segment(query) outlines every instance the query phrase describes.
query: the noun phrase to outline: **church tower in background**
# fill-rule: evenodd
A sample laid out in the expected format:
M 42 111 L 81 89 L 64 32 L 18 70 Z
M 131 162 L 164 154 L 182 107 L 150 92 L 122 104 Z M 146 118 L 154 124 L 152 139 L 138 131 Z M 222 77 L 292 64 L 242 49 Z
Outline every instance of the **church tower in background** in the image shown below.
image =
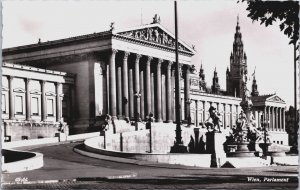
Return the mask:
M 231 70 L 227 69 L 226 74 L 226 87 L 227 95 L 233 96 L 240 97 L 242 96 L 241 92 L 242 84 L 242 74 L 244 71 L 246 75 L 247 73 L 247 58 L 243 48 L 242 35 L 240 31 L 239 21 L 239 17 L 237 17 L 237 22 L 236 31 L 234 36 L 233 49 L 230 56 L 230 69 Z

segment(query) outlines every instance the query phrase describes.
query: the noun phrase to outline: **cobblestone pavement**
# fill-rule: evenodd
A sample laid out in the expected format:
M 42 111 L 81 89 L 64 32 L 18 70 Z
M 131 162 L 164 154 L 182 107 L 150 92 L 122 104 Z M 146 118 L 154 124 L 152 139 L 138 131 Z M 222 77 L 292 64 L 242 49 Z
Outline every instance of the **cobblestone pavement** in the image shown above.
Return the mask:
M 241 169 L 221 168 L 195 168 L 187 167 L 175 168 L 169 165 L 153 165 L 151 166 L 137 165 L 133 163 L 120 163 L 113 161 L 96 159 L 83 156 L 74 152 L 73 147 L 79 143 L 65 143 L 56 145 L 32 149 L 32 151 L 43 153 L 45 164 L 43 168 L 31 171 L 8 174 L 3 174 L 2 179 L 2 188 L 5 189 L 200 189 L 207 188 L 218 189 L 222 188 L 233 189 L 259 189 L 263 188 L 268 189 L 280 189 L 285 188 L 292 189 L 296 189 L 298 185 L 298 167 L 294 166 L 287 166 L 269 167 Z M 289 183 L 264 182 L 264 177 L 273 178 L 289 178 Z M 27 179 L 29 184 L 6 184 L 14 181 L 19 177 Z M 247 177 L 258 177 L 262 182 L 249 182 Z M 46 183 L 50 180 L 61 180 L 68 179 L 64 182 Z M 41 180 L 49 180 L 43 182 Z

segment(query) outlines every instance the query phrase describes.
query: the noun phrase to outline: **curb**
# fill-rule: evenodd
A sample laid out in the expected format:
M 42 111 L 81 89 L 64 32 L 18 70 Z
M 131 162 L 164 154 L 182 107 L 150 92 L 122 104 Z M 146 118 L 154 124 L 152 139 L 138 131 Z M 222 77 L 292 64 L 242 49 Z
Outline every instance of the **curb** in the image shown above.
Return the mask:
M 75 182 L 81 182 L 94 181 L 98 181 L 116 179 L 125 179 L 130 178 L 137 177 L 137 173 L 131 173 L 133 174 L 121 175 L 112 176 L 100 177 L 91 177 L 81 178 L 81 177 L 73 179 L 69 179 L 51 180 L 44 180 L 28 181 L 24 180 L 24 181 L 4 182 L 0 183 L 3 185 L 13 185 L 30 184 L 40 184 L 57 183 Z
M 133 164 L 134 165 L 145 166 L 159 168 L 178 169 L 184 169 L 197 170 L 202 168 L 204 167 L 199 167 L 187 166 L 171 164 L 163 163 L 157 163 L 148 161 L 138 160 L 131 159 L 125 158 L 114 157 L 113 159 L 111 158 L 104 158 L 107 157 L 112 157 L 114 156 L 110 156 L 99 154 L 85 150 L 84 150 L 74 147 L 73 149 L 76 153 L 89 157 L 98 159 L 103 160 L 119 163 Z M 126 161 L 123 159 L 128 159 L 128 161 Z M 99 156 L 102 156 L 102 158 L 99 158 Z M 122 158 L 123 160 L 121 160 Z

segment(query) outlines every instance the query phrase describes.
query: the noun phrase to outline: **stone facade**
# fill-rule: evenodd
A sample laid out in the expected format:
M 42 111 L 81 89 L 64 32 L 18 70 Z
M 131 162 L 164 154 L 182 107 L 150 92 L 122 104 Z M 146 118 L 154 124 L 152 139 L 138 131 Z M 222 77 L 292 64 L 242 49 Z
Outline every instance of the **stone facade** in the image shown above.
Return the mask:
M 7 141 L 27 139 L 35 138 L 54 137 L 55 133 L 61 125 L 65 125 L 65 122 L 71 123 L 71 111 L 72 107 L 71 102 L 71 90 L 74 86 L 74 75 L 50 70 L 46 70 L 32 67 L 7 63 L 2 63 L 2 126 L 4 138 Z
M 70 134 L 100 130 L 93 126 L 97 115 L 110 114 L 115 124 L 121 121 L 145 121 L 150 113 L 154 114 L 155 122 L 173 123 L 176 119 L 174 94 L 175 84 L 174 64 L 175 60 L 175 36 L 157 22 L 154 23 L 122 30 L 116 30 L 112 27 L 110 31 L 96 33 L 64 39 L 5 49 L 3 51 L 3 60 L 14 64 L 4 64 L 4 72 L 2 94 L 3 104 L 2 108 L 4 121 L 8 122 L 15 119 L 27 122 L 33 120 L 39 123 L 51 122 L 58 123 L 63 119 L 70 127 Z M 243 49 L 239 24 L 237 24 L 233 51 L 231 56 L 230 69 L 227 70 L 227 91 L 220 89 L 216 68 L 211 89 L 206 86 L 204 70 L 202 66 L 198 75 L 190 60 L 195 53 L 195 50 L 179 39 L 179 58 L 181 78 L 181 105 L 182 109 L 181 118 L 184 122 L 193 124 L 197 127 L 204 127 L 204 123 L 209 117 L 208 108 L 213 105 L 221 114 L 222 127 L 226 128 L 234 125 L 240 111 L 241 96 L 240 91 L 241 71 L 247 72 L 246 56 Z M 270 125 L 269 130 L 285 135 L 283 121 L 284 101 L 277 101 L 273 102 L 266 99 L 262 102 L 253 100 L 257 126 L 260 126 L 260 116 L 269 113 L 276 119 Z M 33 102 L 30 107 L 27 99 L 37 102 L 37 109 L 41 111 L 33 114 Z M 53 102 L 53 112 L 45 106 L 49 102 Z M 14 76 L 20 82 L 22 86 L 14 86 Z M 19 105 L 24 105 L 21 113 Z M 14 96 L 18 98 L 11 101 Z

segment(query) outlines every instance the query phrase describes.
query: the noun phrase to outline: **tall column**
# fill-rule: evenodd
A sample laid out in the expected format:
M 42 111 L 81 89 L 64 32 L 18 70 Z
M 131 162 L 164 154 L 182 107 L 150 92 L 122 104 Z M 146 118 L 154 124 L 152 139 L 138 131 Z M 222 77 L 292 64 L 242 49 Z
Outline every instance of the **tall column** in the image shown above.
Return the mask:
M 116 71 L 115 58 L 117 51 L 118 50 L 112 49 L 111 56 L 110 54 L 109 67 L 109 73 L 110 91 L 110 108 L 112 119 L 116 119 L 117 115 L 116 100 Z
M 283 131 L 286 132 L 285 125 L 285 108 L 283 108 L 283 123 L 282 121 L 283 125 Z
M 56 83 L 56 121 L 59 122 L 60 122 L 61 118 L 61 100 L 60 96 L 61 92 L 60 93 L 61 83 Z
M 234 124 L 233 117 L 233 113 L 232 104 L 229 104 L 230 114 L 229 112 L 230 116 L 230 123 L 229 121 L 230 125 L 229 123 L 230 127 L 231 130 Z
M 129 90 L 128 89 L 128 60 L 129 52 L 124 52 L 123 65 L 123 101 L 124 109 L 123 107 L 124 113 L 125 118 L 129 119 L 129 99 L 128 94 Z
M 278 113 L 278 109 L 276 106 L 275 111 L 275 123 L 276 131 L 279 131 L 278 120 L 279 120 Z
M 172 70 L 172 77 L 171 84 L 172 82 L 171 90 L 172 106 L 172 115 L 173 121 L 176 121 L 176 117 L 175 102 L 175 71 L 174 69 L 170 69 Z
M 169 61 L 167 66 L 166 81 L 166 85 L 167 89 L 166 87 L 167 107 L 167 115 L 166 119 L 168 123 L 172 122 L 172 102 L 173 98 L 171 97 L 173 97 L 172 90 L 171 73 L 171 67 L 172 63 L 173 62 Z
M 162 89 L 161 84 L 161 63 L 164 61 L 161 59 L 159 59 L 157 65 L 157 92 L 156 90 L 157 94 L 157 104 L 156 111 L 157 109 L 156 114 L 157 112 L 156 120 L 157 122 L 161 122 L 162 121 L 162 117 L 161 110 L 162 109 L 161 102 L 161 93 L 162 95 L 161 87 Z
M 205 101 L 203 101 L 203 125 L 206 120 L 206 112 Z
M 141 55 L 140 54 L 136 54 L 135 67 L 135 93 L 134 91 L 135 100 L 136 104 L 134 109 L 135 111 L 135 116 L 137 120 L 140 120 L 140 96 L 139 98 L 140 94 L 140 83 L 139 79 L 140 81 L 139 72 L 140 72 L 139 69 L 139 61 L 141 57 Z
M 144 72 L 141 68 L 140 75 L 140 89 L 141 95 L 140 102 L 141 100 L 140 105 L 140 113 L 141 113 L 140 115 L 142 120 L 146 119 L 145 118 L 145 109 L 144 107 L 145 103 L 144 99 L 145 95 L 144 90 Z
M 223 115 L 224 119 L 223 118 L 224 122 L 223 120 L 224 125 L 224 129 L 228 128 L 227 127 L 227 123 L 226 116 L 227 112 L 226 114 L 226 105 L 224 102 L 223 106 L 223 110 L 224 114 L 223 113 L 224 117 Z
M 155 79 L 154 81 L 154 74 L 152 71 L 151 76 L 151 110 L 154 116 L 156 116 L 155 103 L 155 96 L 154 91 L 155 93 L 154 86 L 155 86 L 154 83 Z
M 42 121 L 46 121 L 47 115 L 46 105 L 45 94 L 45 81 L 43 80 L 44 81 L 40 81 L 41 85 L 41 92 L 42 90 L 41 97 L 41 109 L 42 113 L 41 118 Z
M 196 127 L 200 126 L 199 125 L 199 100 L 195 100 L 196 107 L 195 105 L 196 109 L 196 120 L 195 118 Z
M 278 119 L 279 117 L 278 124 L 278 130 L 281 131 L 282 131 L 282 125 L 281 127 L 282 119 L 282 110 L 279 106 L 278 108 Z
M 190 67 L 191 66 L 187 65 L 185 67 L 185 73 L 184 86 L 184 90 L 185 106 L 185 120 L 189 122 L 191 116 L 190 115 Z
M 275 131 L 275 124 L 274 126 L 275 120 L 274 122 L 275 119 L 274 114 L 275 110 L 273 109 L 275 109 L 272 105 L 272 131 Z
M 153 114 L 152 110 L 151 103 L 152 102 L 153 105 L 155 103 L 153 102 L 151 100 L 151 66 L 150 68 L 152 57 L 148 56 L 148 58 L 146 64 L 146 113 L 147 117 L 152 111 Z
M 13 89 L 13 85 L 12 85 L 14 77 L 12 76 L 8 76 L 9 93 L 9 118 L 10 120 L 14 120 L 15 118 L 15 113 L 14 98 Z
M 271 112 L 271 109 L 269 105 L 267 108 L 267 118 L 268 126 L 268 130 L 271 130 L 271 120 L 272 120 L 270 112 Z
M 29 86 L 30 80 L 29 78 L 25 78 L 25 82 L 26 98 L 26 104 L 25 102 L 26 110 L 26 119 L 28 122 L 31 118 L 31 110 L 30 99 L 30 95 Z
M 109 64 L 110 63 L 106 64 L 106 69 L 105 74 L 106 72 L 105 82 L 104 80 L 105 84 L 105 88 L 106 102 L 105 100 L 106 112 L 108 114 L 110 114 L 110 106 L 109 104 L 110 100 L 109 85 L 110 87 L 109 82 L 109 74 L 110 76 L 109 71 L 110 73 L 109 68 Z
M 256 119 L 258 123 L 258 126 L 261 126 L 261 120 L 260 111 L 258 109 L 257 114 L 257 118 Z
M 123 117 L 122 106 L 123 108 L 122 103 L 122 85 L 123 87 L 122 82 L 122 68 L 120 64 L 117 68 L 117 111 L 118 117 L 119 119 Z
M 133 85 L 133 69 L 131 68 L 129 68 L 129 103 L 130 117 L 131 119 L 134 118 L 134 94 L 133 90 L 134 92 Z

